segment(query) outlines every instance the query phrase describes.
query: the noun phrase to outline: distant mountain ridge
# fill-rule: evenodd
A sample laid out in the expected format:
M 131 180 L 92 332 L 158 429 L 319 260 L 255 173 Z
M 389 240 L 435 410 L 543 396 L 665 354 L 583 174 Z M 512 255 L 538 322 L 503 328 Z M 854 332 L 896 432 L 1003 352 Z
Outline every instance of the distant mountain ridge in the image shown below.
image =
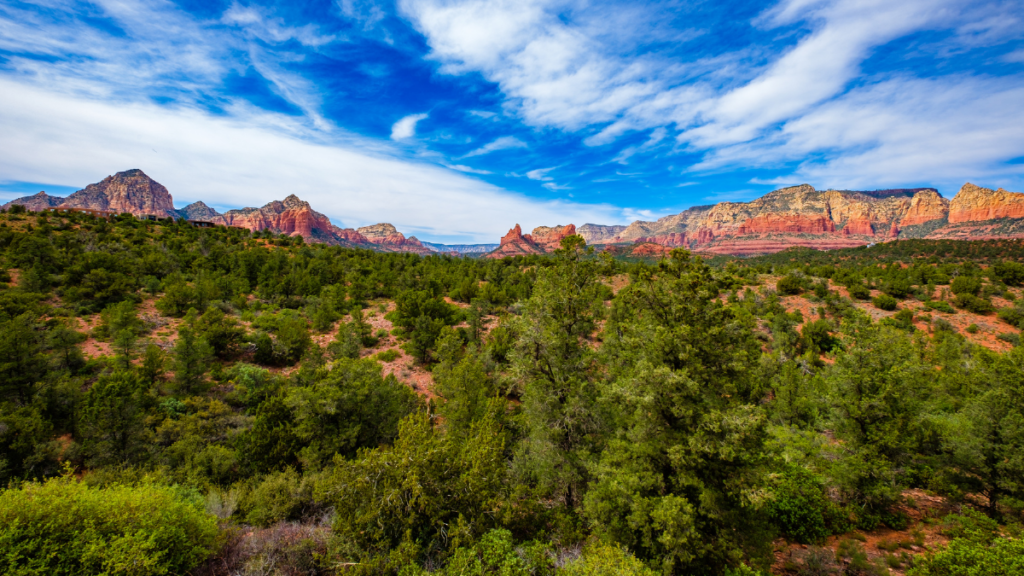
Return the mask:
M 222 214 L 199 200 L 180 209 L 174 209 L 172 196 L 166 188 L 152 179 L 139 169 L 131 169 L 108 177 L 96 184 L 91 184 L 67 197 L 52 196 L 43 192 L 13 200 L 1 207 L 5 209 L 17 204 L 34 211 L 56 208 L 80 209 L 148 216 L 178 218 L 244 228 L 254 231 L 270 230 L 275 233 L 302 237 L 308 241 L 393 252 L 412 252 L 426 254 L 442 250 L 426 246 L 414 237 L 406 237 L 390 224 L 383 223 L 357 229 L 343 229 L 332 224 L 327 216 L 312 209 L 309 203 L 291 195 L 258 208 L 250 207 L 228 211 Z M 469 246 L 464 246 L 465 252 L 470 252 Z
M 776 190 L 750 202 L 724 202 L 710 206 L 698 206 L 653 222 L 637 221 L 625 227 L 588 224 L 580 228 L 580 233 L 589 244 L 627 244 L 650 243 L 668 247 L 679 246 L 702 252 L 738 255 L 776 252 L 794 245 L 824 249 L 851 247 L 898 238 L 942 238 L 975 239 L 1024 237 L 1024 194 L 983 188 L 967 182 L 952 200 L 945 199 L 933 188 L 894 189 L 870 191 L 830 190 L 819 191 L 806 184 Z
M 739 255 L 770 253 L 797 246 L 825 249 L 844 248 L 900 238 L 990 239 L 1024 237 L 1024 194 L 1000 189 L 994 190 L 966 183 L 950 201 L 932 188 L 893 189 L 869 191 L 833 190 L 820 191 L 807 184 L 778 189 L 750 202 L 723 202 L 713 205 L 699 206 L 653 221 L 635 221 L 627 226 L 586 223 L 577 229 L 573 224 L 537 227 L 525 235 L 517 223 L 497 244 L 451 245 L 423 242 L 413 236 L 407 237 L 390 224 L 380 223 L 355 229 L 339 227 L 294 194 L 258 207 L 248 207 L 220 213 L 200 200 L 176 210 L 170 192 L 137 168 L 112 175 L 66 197 L 52 196 L 42 192 L 6 203 L 3 208 L 18 204 L 34 211 L 56 208 L 69 208 L 204 221 L 222 225 L 303 237 L 306 241 L 392 252 L 482 254 L 492 258 L 547 253 L 557 249 L 563 237 L 579 233 L 589 244 L 615 246 L 639 244 L 654 246 L 639 252 L 655 256 L 672 247 L 684 247 L 698 252 Z

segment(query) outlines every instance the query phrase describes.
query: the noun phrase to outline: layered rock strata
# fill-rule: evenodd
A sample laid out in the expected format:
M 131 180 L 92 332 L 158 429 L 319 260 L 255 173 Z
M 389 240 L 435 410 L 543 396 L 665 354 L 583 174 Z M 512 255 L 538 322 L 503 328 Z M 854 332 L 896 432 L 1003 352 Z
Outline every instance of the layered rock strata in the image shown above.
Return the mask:
M 496 258 L 519 255 L 540 254 L 550 252 L 559 248 L 562 239 L 577 234 L 576 227 L 572 224 L 563 226 L 559 225 L 552 227 L 537 227 L 529 234 L 523 234 L 520 224 L 516 224 L 506 235 L 502 237 L 498 248 L 488 254 L 487 257 Z

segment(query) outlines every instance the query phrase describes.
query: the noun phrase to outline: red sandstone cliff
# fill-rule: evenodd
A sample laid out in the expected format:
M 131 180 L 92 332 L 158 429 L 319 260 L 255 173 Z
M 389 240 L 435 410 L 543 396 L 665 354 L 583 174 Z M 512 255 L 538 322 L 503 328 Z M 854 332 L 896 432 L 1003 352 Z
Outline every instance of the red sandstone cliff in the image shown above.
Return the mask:
M 139 169 L 135 169 L 117 173 L 95 184 L 91 184 L 67 197 L 59 207 L 109 211 L 117 213 L 130 213 L 136 215 L 152 215 L 160 217 L 177 217 L 171 195 L 165 187 L 154 181 Z
M 949 210 L 949 220 L 951 224 L 992 220 L 1006 218 L 1017 219 L 1024 218 L 1024 194 L 1020 193 L 1009 192 L 1001 188 L 995 191 L 966 183 L 950 203 Z
M 391 224 L 387 223 L 380 223 L 374 225 L 358 228 L 355 232 L 368 242 L 390 251 L 411 252 L 426 254 L 434 251 L 426 247 L 415 237 L 406 237 Z
M 486 256 L 490 258 L 499 258 L 509 256 L 547 253 L 559 248 L 563 238 L 577 234 L 575 225 L 571 224 L 564 226 L 547 227 L 543 226 L 535 228 L 531 234 L 523 234 L 520 225 L 516 224 L 501 240 L 500 246 Z

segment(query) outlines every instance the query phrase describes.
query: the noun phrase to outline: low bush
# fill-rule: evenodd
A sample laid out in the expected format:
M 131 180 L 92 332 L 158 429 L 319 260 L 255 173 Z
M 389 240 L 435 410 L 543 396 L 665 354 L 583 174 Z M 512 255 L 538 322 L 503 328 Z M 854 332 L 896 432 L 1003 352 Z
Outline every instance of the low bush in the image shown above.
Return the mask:
M 849 286 L 848 289 L 850 297 L 861 300 L 867 300 L 871 298 L 871 291 L 867 286 L 861 283 L 854 283 Z
M 1017 306 L 1015 307 L 1010 307 L 999 309 L 997 315 L 999 319 L 1015 327 L 1020 327 L 1024 321 L 1024 307 Z
M 995 309 L 990 301 L 968 294 L 957 295 L 953 302 L 956 306 L 974 313 L 984 315 L 991 314 Z
M 389 349 L 374 355 L 374 359 L 378 361 L 386 363 L 388 362 L 392 362 L 397 359 L 401 356 L 400 352 L 394 349 Z
M 142 575 L 185 574 L 212 553 L 218 533 L 216 518 L 205 511 L 203 499 L 196 493 L 180 488 L 149 484 L 90 487 L 68 475 L 41 483 L 32 482 L 0 494 L 0 573 L 12 576 L 50 575 L 125 574 Z
M 822 481 L 810 472 L 797 466 L 788 466 L 775 480 L 772 487 L 773 498 L 767 509 L 772 522 L 787 539 L 805 544 L 818 542 L 830 535 L 847 531 L 851 526 L 848 518 L 840 507 L 827 497 Z
M 952 314 L 955 313 L 955 309 L 947 302 L 943 301 L 927 301 L 923 304 L 929 308 L 936 311 L 948 314 Z
M 788 275 L 781 278 L 777 281 L 776 288 L 779 294 L 788 295 L 794 295 L 802 293 L 804 288 L 802 279 L 792 275 Z
M 872 302 L 875 307 L 887 311 L 892 311 L 896 309 L 898 304 L 897 299 L 885 293 L 874 298 Z

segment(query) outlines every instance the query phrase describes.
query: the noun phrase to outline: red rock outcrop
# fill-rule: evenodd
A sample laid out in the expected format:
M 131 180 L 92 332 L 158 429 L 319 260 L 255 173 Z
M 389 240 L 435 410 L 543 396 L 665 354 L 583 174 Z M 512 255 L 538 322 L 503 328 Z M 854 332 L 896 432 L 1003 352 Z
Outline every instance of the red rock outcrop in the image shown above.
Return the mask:
M 161 217 L 178 217 L 178 213 L 174 210 L 172 197 L 166 188 L 153 180 L 139 169 L 133 169 L 115 174 L 70 195 L 58 208 L 74 208 L 129 213 L 136 215 L 151 215 Z
M 519 224 L 516 224 L 507 234 L 502 237 L 499 247 L 495 250 L 486 255 L 490 258 L 499 258 L 510 256 L 536 254 L 540 254 L 545 251 L 533 241 L 533 237 L 529 234 L 524 235 Z
M 740 235 L 747 234 L 756 234 L 775 233 L 782 234 L 791 233 L 826 234 L 835 232 L 835 225 L 827 216 L 811 217 L 800 215 L 793 215 L 769 213 L 759 215 L 746 220 L 738 229 L 736 233 Z
M 224 213 L 215 222 L 230 226 L 245 228 L 253 231 L 270 230 L 278 234 L 299 235 L 306 239 L 322 241 L 331 238 L 334 227 L 326 216 L 313 210 L 308 202 L 303 201 L 294 195 L 289 195 L 282 201 L 273 201 L 260 208 L 249 207 Z
M 388 251 L 413 252 L 425 254 L 433 251 L 426 247 L 415 237 L 406 237 L 401 233 L 390 223 L 381 223 L 359 228 L 355 232 L 368 242 L 384 248 Z
M 43 191 L 41 191 L 36 194 L 29 196 L 16 199 L 9 202 L 0 207 L 0 209 L 6 210 L 15 205 L 20 205 L 31 211 L 40 211 L 57 207 L 65 201 L 64 197 L 52 196 Z
M 874 236 L 874 230 L 871 222 L 866 217 L 851 218 L 842 229 L 842 234 L 845 236 L 857 235 L 868 236 Z
M 970 183 L 966 183 L 950 203 L 949 210 L 949 224 L 968 222 L 974 222 L 1006 218 L 1017 219 L 1024 218 L 1024 194 L 1007 191 L 1001 188 L 993 190 L 976 186 Z
M 887 240 L 904 233 L 903 229 L 934 221 L 944 221 L 949 211 L 949 202 L 941 197 L 936 190 L 928 188 L 882 190 L 877 191 L 815 190 L 811 185 L 803 184 L 773 191 L 751 202 L 724 202 L 711 206 L 697 206 L 675 215 L 665 217 L 653 222 L 636 221 L 620 232 L 610 243 L 636 243 L 651 242 L 664 246 L 685 246 L 694 250 L 718 253 L 751 254 L 777 251 L 792 246 L 809 246 L 827 249 L 860 245 Z M 588 225 L 588 233 L 603 237 L 608 232 L 597 225 Z M 906 232 L 923 237 L 929 230 L 917 228 Z
M 950 202 L 944 199 L 935 190 L 927 190 L 916 193 L 912 198 L 908 210 L 900 221 L 899 226 L 904 228 L 946 218 L 949 216 Z
M 562 239 L 569 236 L 576 235 L 576 227 L 572 224 L 564 226 L 547 227 L 543 226 L 535 228 L 530 235 L 533 242 L 545 252 L 549 252 L 560 248 Z

